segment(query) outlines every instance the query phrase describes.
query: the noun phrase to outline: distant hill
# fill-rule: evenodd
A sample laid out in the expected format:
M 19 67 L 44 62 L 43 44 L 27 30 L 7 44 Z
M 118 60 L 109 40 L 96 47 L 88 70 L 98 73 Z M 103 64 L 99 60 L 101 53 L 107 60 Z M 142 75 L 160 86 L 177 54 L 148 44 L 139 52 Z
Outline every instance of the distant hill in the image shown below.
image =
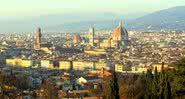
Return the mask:
M 74 33 L 83 32 L 87 32 L 90 27 L 95 27 L 95 29 L 102 30 L 111 30 L 118 25 L 118 21 L 119 21 L 124 18 L 126 20 L 130 20 L 126 18 L 116 14 L 112 13 L 93 13 L 83 14 L 77 13 L 79 14 L 73 14 L 61 15 L 57 15 L 54 17 L 58 16 L 56 17 L 58 18 L 53 18 L 54 16 L 48 16 L 50 17 L 49 19 L 45 17 L 44 18 L 46 18 L 45 22 L 51 21 L 53 19 L 56 21 L 57 19 L 62 21 L 52 22 L 56 24 L 50 24 L 46 26 L 44 26 L 44 30 L 49 32 L 53 32 L 57 31 L 62 32 L 76 32 Z M 42 21 L 44 19 L 42 18 L 41 18 Z
M 63 14 L 57 13 L 59 14 L 52 14 L 40 16 L 30 17 L 22 17 L 14 18 L 16 17 L 11 18 L 11 17 L 8 18 L 4 17 L 0 17 L 0 32 L 33 32 L 39 27 L 41 27 L 43 31 L 47 31 L 68 32 L 78 32 L 81 30 L 87 30 L 89 27 L 90 26 L 96 25 L 101 28 L 103 27 L 108 28 L 110 28 L 109 23 L 112 27 L 112 23 L 114 19 L 115 20 L 119 19 L 119 15 L 112 13 L 75 13 Z M 103 25 L 100 24 L 105 24 L 105 26 Z M 108 22 L 105 21 L 108 20 Z
M 128 30 L 132 30 L 147 31 L 151 30 L 152 31 L 169 30 L 185 30 L 185 6 L 177 6 L 179 7 L 175 7 L 159 11 L 134 19 L 131 20 L 125 19 L 124 18 L 120 16 L 120 19 L 122 19 L 123 23 Z M 94 26 L 98 29 L 107 29 L 111 30 L 115 28 L 117 25 L 119 20 L 106 20 L 102 21 L 99 20 L 95 21 L 89 21 L 77 22 L 73 22 L 65 24 L 62 24 L 48 28 L 51 29 L 57 30 L 61 29 L 65 31 L 87 31 L 89 27 L 93 25 Z
M 130 21 L 128 26 L 130 30 L 152 30 L 156 31 L 161 30 L 185 30 L 185 6 L 179 6 L 177 7 L 171 8 L 155 12 L 144 16 L 131 21 Z
M 75 33 L 80 32 L 88 32 L 88 29 L 91 27 L 95 27 L 95 30 L 113 30 L 117 25 L 118 27 L 119 20 L 105 20 L 101 21 L 88 21 L 74 22 L 62 24 L 50 27 L 47 27 L 46 30 L 49 31 L 62 31 L 73 32 L 77 32 Z
M 81 32 L 88 31 L 88 28 L 92 26 L 99 30 L 106 30 L 104 29 L 112 30 L 118 25 L 118 21 L 122 20 L 124 26 L 129 30 L 135 30 L 146 31 L 151 30 L 155 31 L 166 30 L 185 30 L 185 6 L 178 6 L 180 7 L 176 7 L 163 10 L 152 13 L 138 18 L 134 17 L 124 15 L 124 12 L 122 15 L 118 15 L 113 13 L 85 13 L 87 14 L 81 13 L 60 14 L 43 15 L 43 16 L 30 17 L 24 18 L 26 17 L 19 18 L 15 17 L 12 19 L 8 17 L 9 18 L 0 16 L 0 32 L 33 32 L 39 27 L 41 27 L 43 31 L 48 32 Z

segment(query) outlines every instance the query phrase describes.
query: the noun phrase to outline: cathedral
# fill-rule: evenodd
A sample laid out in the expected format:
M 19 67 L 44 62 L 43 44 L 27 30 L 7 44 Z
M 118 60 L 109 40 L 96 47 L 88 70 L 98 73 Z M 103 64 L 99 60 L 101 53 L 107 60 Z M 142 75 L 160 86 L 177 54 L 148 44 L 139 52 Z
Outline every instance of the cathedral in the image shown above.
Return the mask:
M 111 48 L 122 49 L 126 48 L 126 47 L 128 44 L 128 33 L 124 26 L 123 26 L 121 22 L 120 22 L 118 26 L 115 28 L 113 32 L 110 36 L 110 37 L 105 39 L 105 37 L 101 43 L 100 40 L 99 34 L 97 38 L 95 38 L 95 32 L 94 28 L 90 28 L 89 31 L 89 36 L 88 34 L 89 40 L 89 46 L 91 47 L 100 49 L 101 48 Z
M 114 31 L 112 35 L 111 42 L 111 44 L 112 42 L 111 47 L 119 48 L 123 48 L 126 47 L 126 46 L 128 42 L 128 34 L 127 30 L 123 27 L 121 21 L 118 26 Z
M 121 21 L 119 24 L 115 29 L 112 34 L 110 38 L 106 39 L 104 39 L 102 44 L 101 45 L 102 47 L 107 48 L 117 48 L 121 49 L 126 48 L 126 47 L 128 43 L 128 33 L 124 26 L 123 27 Z

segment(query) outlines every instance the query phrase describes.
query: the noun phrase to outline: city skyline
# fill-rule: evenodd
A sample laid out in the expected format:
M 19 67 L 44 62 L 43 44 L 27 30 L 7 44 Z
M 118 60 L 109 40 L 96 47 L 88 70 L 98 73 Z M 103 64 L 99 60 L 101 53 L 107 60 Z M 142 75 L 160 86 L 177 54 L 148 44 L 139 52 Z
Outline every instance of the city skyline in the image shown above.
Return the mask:
M 79 99 L 166 99 L 184 99 L 185 95 L 185 34 L 185 0 L 97 0 L 22 0 L 1 0 L 0 19 L 0 99 Z

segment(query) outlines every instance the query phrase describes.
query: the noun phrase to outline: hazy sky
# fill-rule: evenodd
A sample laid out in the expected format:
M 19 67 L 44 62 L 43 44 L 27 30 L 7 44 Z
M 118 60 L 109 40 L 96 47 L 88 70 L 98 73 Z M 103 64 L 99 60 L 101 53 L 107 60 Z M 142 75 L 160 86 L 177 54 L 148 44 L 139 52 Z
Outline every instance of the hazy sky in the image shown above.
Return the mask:
M 148 13 L 156 11 L 162 9 L 164 9 L 177 6 L 185 5 L 185 0 L 0 0 L 0 16 L 33 16 L 46 14 L 65 13 L 78 13 L 97 12 L 108 12 L 120 14 L 131 14 Z

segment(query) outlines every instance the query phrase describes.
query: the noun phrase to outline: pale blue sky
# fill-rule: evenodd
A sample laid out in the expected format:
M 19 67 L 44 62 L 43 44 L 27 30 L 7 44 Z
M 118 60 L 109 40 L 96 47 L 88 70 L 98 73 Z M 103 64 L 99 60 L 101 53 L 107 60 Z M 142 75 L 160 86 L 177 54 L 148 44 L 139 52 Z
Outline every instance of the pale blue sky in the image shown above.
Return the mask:
M 48 14 L 63 13 L 78 13 L 97 12 L 108 12 L 120 14 L 131 14 L 144 13 L 148 13 L 172 7 L 185 5 L 185 0 L 0 0 L 0 16 L 31 16 Z

